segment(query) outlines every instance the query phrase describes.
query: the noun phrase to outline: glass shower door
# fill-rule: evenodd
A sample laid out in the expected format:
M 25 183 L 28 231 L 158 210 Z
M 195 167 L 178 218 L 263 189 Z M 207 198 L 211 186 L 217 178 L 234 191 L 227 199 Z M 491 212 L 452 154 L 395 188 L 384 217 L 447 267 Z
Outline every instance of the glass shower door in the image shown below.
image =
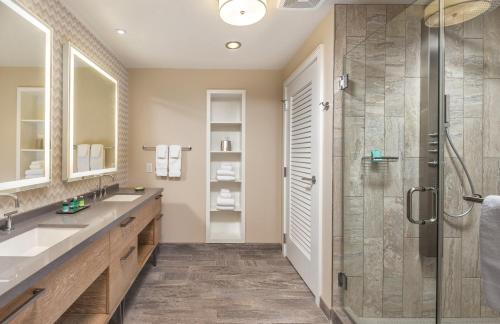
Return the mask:
M 442 254 L 440 272 L 440 311 L 441 323 L 500 323 L 500 316 L 485 303 L 481 281 L 480 252 L 479 239 L 480 203 L 471 203 L 464 200 L 463 196 L 478 194 L 485 196 L 500 193 L 500 88 L 500 1 L 468 1 L 460 6 L 452 6 L 450 1 L 442 2 L 445 26 L 441 26 L 445 37 L 441 47 L 444 54 L 444 73 L 440 76 L 444 86 L 441 96 L 447 100 L 443 113 L 446 117 L 441 126 L 443 134 L 442 144 L 444 155 L 441 167 L 443 176 L 442 247 Z
M 344 137 L 343 160 L 343 268 L 347 281 L 347 288 L 344 292 L 344 309 L 356 323 L 437 323 L 437 262 L 438 256 L 437 205 L 437 187 L 439 176 L 439 118 L 438 114 L 439 84 L 439 55 L 435 60 L 428 46 L 435 43 L 434 50 L 439 50 L 439 32 L 426 27 L 423 19 L 426 5 L 416 4 L 408 7 L 400 5 L 349 5 L 338 11 L 336 18 L 340 28 L 344 27 L 346 54 L 343 61 L 343 74 L 348 76 L 347 88 L 343 90 L 343 121 Z

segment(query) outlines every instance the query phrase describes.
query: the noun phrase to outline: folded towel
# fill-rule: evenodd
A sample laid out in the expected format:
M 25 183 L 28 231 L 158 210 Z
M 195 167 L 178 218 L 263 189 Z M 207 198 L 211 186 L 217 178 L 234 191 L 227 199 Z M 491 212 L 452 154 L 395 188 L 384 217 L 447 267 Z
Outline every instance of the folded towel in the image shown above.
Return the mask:
M 42 173 L 43 174 L 29 175 L 25 175 L 25 179 L 33 179 L 43 177 L 44 174 Z
M 216 171 L 217 176 L 218 175 L 229 176 L 235 176 L 235 172 L 231 170 L 226 170 L 220 169 Z
M 29 167 L 31 170 L 35 170 L 42 169 L 44 168 L 44 164 L 42 163 L 31 163 Z
M 101 144 L 92 144 L 90 150 L 90 170 L 100 170 L 105 168 L 105 157 L 104 146 Z
M 28 169 L 29 170 L 25 170 L 25 175 L 37 175 L 39 176 L 44 174 L 44 170 L 42 169 L 38 169 L 34 170 Z
M 90 144 L 80 144 L 78 145 L 77 146 L 77 161 L 76 166 L 77 172 L 82 172 L 89 171 L 90 169 Z
M 217 205 L 220 206 L 235 206 L 235 199 L 231 198 L 229 198 L 217 197 Z
M 168 169 L 169 169 L 168 173 L 169 177 L 181 177 L 182 156 L 181 152 L 182 148 L 180 145 L 171 145 L 169 146 L 169 150 Z
M 168 176 L 168 146 L 166 145 L 157 145 L 156 148 L 156 176 L 163 177 L 164 177 Z
M 217 175 L 216 179 L 220 181 L 234 181 L 236 180 L 235 176 L 218 175 Z
M 216 209 L 219 210 L 234 210 L 235 208 L 235 206 L 224 206 L 216 205 Z
M 182 149 L 181 145 L 170 145 L 169 148 L 169 157 L 172 158 L 180 158 Z
M 482 205 L 480 220 L 479 236 L 480 240 L 480 262 L 482 289 L 485 299 L 486 304 L 496 311 L 500 311 L 500 234 L 500 196 L 487 196 Z
M 232 164 L 222 163 L 219 169 L 222 170 L 231 171 L 233 170 L 233 166 L 231 165 Z
M 227 189 L 221 189 L 219 195 L 219 197 L 224 198 L 232 198 L 231 192 Z

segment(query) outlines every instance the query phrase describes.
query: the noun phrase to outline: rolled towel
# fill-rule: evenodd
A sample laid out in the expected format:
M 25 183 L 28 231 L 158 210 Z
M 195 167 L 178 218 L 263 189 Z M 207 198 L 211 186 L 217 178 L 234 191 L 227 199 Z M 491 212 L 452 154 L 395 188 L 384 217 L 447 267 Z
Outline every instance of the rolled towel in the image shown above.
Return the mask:
M 216 171 L 217 175 L 230 176 L 235 176 L 235 172 L 231 170 L 229 170 L 220 169 Z
M 235 199 L 233 198 L 229 198 L 217 197 L 217 205 L 220 206 L 235 206 Z
M 235 208 L 235 206 L 225 206 L 217 205 L 216 208 L 218 210 L 234 210 Z
M 224 181 L 234 181 L 236 179 L 235 176 L 221 175 L 217 175 L 217 180 Z

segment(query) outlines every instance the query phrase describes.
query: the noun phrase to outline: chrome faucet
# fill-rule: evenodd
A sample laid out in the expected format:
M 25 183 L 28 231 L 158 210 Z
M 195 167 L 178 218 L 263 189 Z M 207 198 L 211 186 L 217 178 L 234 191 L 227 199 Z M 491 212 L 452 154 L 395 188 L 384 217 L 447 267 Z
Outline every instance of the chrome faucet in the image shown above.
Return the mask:
M 103 199 L 107 194 L 107 190 L 108 186 L 102 186 L 102 180 L 104 177 L 108 177 L 110 178 L 112 183 L 115 181 L 115 177 L 113 175 L 109 174 L 106 174 L 99 176 L 99 180 L 97 192 L 98 196 L 99 199 Z M 95 198 L 95 195 L 94 196 Z
M 12 216 L 18 213 L 18 209 L 20 205 L 19 202 L 19 198 L 15 195 L 14 194 L 0 193 L 0 198 L 3 197 L 9 198 L 13 200 L 14 200 L 15 210 L 8 212 L 4 213 L 4 217 L 7 218 L 5 225 L 4 224 L 1 228 L 2 231 L 10 232 L 14 229 L 12 221 Z

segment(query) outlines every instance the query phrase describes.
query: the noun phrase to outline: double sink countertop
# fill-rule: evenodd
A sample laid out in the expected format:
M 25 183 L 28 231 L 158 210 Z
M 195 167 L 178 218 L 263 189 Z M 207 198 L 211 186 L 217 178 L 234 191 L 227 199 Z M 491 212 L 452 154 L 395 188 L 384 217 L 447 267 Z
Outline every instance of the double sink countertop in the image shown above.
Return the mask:
M 0 256 L 0 307 L 4 306 L 21 293 L 32 287 L 38 281 L 51 271 L 74 255 L 78 253 L 90 244 L 98 239 L 137 209 L 141 208 L 148 200 L 162 193 L 162 189 L 152 188 L 136 194 L 132 189 L 121 188 L 116 192 L 110 194 L 103 200 L 91 203 L 89 208 L 75 214 L 67 215 L 56 214 L 56 209 L 49 211 L 42 208 L 40 214 L 35 214 L 17 224 L 14 217 L 14 230 L 9 233 L 0 232 L 0 243 L 38 227 L 43 228 L 80 228 L 77 232 L 37 255 L 28 257 L 10 256 Z M 133 201 L 104 201 L 110 197 L 121 194 L 126 195 L 142 195 Z

